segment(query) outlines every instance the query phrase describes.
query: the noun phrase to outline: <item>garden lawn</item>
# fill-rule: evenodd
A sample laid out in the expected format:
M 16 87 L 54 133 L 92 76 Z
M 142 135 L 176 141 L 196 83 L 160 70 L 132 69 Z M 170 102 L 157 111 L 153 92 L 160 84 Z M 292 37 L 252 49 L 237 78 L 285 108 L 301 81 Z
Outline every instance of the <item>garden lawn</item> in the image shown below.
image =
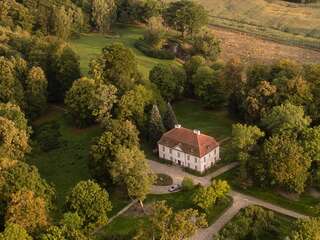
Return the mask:
M 294 200 L 288 199 L 282 196 L 271 189 L 267 188 L 251 187 L 245 189 L 241 188 L 239 179 L 237 178 L 238 174 L 238 168 L 235 168 L 216 178 L 220 179 L 227 180 L 231 187 L 236 190 L 245 194 L 247 194 L 271 203 L 282 207 L 288 209 L 307 215 L 312 216 L 317 216 L 317 204 L 320 204 L 320 199 L 317 199 L 306 194 L 302 194 L 298 200 Z
M 196 187 L 194 190 L 175 192 L 177 193 L 171 193 L 159 195 L 149 195 L 146 200 L 145 202 L 148 204 L 158 201 L 166 201 L 169 207 L 170 206 L 174 211 L 178 211 L 191 208 L 196 209 L 198 209 L 197 208 L 192 201 L 192 197 L 196 190 Z M 207 215 L 207 220 L 209 225 L 211 225 L 225 210 L 231 206 L 232 202 L 231 198 L 228 197 L 228 198 L 218 201 L 209 211 Z M 202 212 L 201 209 L 200 212 Z
M 225 109 L 219 110 L 209 110 L 205 108 L 203 104 L 199 101 L 187 99 L 174 103 L 173 107 L 177 117 L 178 122 L 184 127 L 192 129 L 198 129 L 202 132 L 209 135 L 221 140 L 231 136 L 233 120 L 229 117 L 228 113 Z
M 28 159 L 28 163 L 35 165 L 38 168 L 41 175 L 48 182 L 54 185 L 56 192 L 57 204 L 58 208 L 55 217 L 59 217 L 62 211 L 66 196 L 73 187 L 80 181 L 90 179 L 90 174 L 88 166 L 89 152 L 90 146 L 94 138 L 100 135 L 101 129 L 97 126 L 90 127 L 85 129 L 79 129 L 72 127 L 72 123 L 69 123 L 65 116 L 63 108 L 55 106 L 50 106 L 47 113 L 38 119 L 33 124 L 34 131 L 43 123 L 54 121 L 58 122 L 60 126 L 60 131 L 61 135 L 59 148 L 52 150 L 48 152 L 44 152 L 35 145 Z M 112 214 L 123 208 L 128 202 L 126 198 L 118 191 L 111 191 L 110 196 L 113 206 Z
M 95 33 L 85 34 L 81 34 L 80 39 L 75 39 L 70 42 L 72 48 L 80 57 L 80 64 L 82 73 L 85 75 L 88 73 L 89 68 L 88 66 L 91 59 L 99 55 L 102 49 L 107 45 L 114 43 L 122 43 L 133 51 L 136 56 L 138 63 L 139 70 L 141 71 L 146 78 L 149 76 L 149 72 L 155 65 L 159 63 L 167 64 L 178 63 L 173 60 L 162 60 L 148 57 L 134 47 L 135 42 L 143 36 L 144 28 L 135 26 L 123 26 L 121 25 L 113 29 L 115 35 L 106 35 Z

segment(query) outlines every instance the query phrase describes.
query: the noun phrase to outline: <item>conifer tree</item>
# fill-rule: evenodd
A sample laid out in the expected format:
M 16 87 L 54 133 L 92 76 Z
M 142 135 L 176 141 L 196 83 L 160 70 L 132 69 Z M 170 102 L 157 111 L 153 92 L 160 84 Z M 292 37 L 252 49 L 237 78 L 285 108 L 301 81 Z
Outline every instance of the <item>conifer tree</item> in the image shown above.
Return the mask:
M 153 145 L 156 145 L 157 142 L 161 137 L 165 130 L 161 116 L 158 108 L 157 105 L 153 105 L 153 107 L 151 111 L 149 125 L 149 139 Z
M 168 102 L 167 106 L 167 110 L 164 116 L 163 121 L 164 125 L 167 130 L 173 129 L 178 122 L 174 111 L 170 103 Z

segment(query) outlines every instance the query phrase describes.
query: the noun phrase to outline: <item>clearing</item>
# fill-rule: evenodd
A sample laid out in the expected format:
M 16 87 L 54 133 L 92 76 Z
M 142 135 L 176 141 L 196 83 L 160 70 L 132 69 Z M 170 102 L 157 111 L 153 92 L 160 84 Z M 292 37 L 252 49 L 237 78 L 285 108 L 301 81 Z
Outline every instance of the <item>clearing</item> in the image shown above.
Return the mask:
M 121 26 L 121 25 L 113 29 L 115 35 L 106 35 L 95 33 L 85 34 L 81 34 L 81 37 L 79 39 L 75 39 L 70 42 L 71 46 L 76 53 L 80 56 L 80 64 L 82 73 L 85 75 L 88 73 L 89 68 L 88 66 L 91 59 L 99 55 L 102 49 L 107 45 L 114 43 L 122 43 L 133 51 L 136 56 L 138 63 L 139 70 L 142 72 L 145 77 L 149 77 L 149 72 L 155 65 L 160 63 L 167 64 L 178 63 L 173 60 L 162 60 L 148 57 L 134 47 L 135 42 L 142 37 L 144 32 L 144 28 L 135 26 Z

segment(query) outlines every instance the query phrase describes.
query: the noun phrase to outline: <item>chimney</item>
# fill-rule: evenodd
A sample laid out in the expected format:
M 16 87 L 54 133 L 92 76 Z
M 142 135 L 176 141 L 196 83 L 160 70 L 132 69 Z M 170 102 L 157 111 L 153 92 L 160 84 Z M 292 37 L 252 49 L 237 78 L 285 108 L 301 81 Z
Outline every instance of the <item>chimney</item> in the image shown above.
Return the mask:
M 180 124 L 176 124 L 175 127 L 176 128 L 181 128 L 181 125 Z
M 197 134 L 198 135 L 202 134 L 201 133 L 200 130 L 195 129 L 194 131 L 193 129 L 193 133 Z

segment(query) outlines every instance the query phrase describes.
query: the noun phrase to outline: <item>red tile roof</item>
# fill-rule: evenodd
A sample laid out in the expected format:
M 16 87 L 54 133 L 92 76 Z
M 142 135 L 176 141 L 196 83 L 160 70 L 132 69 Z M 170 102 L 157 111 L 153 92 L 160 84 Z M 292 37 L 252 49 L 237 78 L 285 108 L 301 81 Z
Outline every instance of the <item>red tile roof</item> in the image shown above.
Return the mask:
M 171 148 L 179 146 L 183 152 L 196 156 L 200 158 L 204 156 L 220 145 L 213 137 L 203 134 L 197 134 L 192 130 L 181 127 L 175 128 L 165 133 L 157 143 Z

